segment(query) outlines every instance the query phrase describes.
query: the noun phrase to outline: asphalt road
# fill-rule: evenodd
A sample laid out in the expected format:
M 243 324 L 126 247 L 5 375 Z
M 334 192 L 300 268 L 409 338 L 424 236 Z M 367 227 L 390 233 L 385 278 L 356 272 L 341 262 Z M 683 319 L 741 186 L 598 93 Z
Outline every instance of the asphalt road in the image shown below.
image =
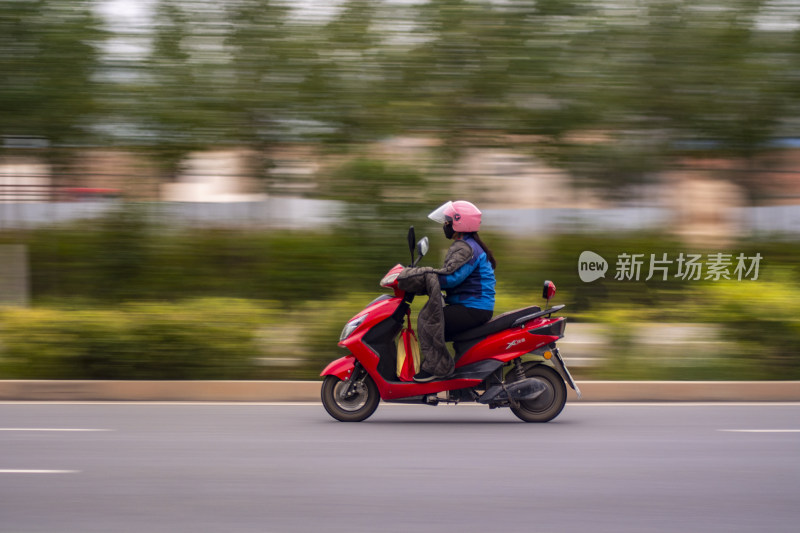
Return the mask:
M 356 425 L 332 421 L 320 405 L 164 404 L 32 404 L 0 403 L 0 529 L 1 533 L 184 532 L 559 532 L 800 532 L 800 404 L 669 404 L 629 405 L 569 403 L 559 418 L 545 425 L 523 424 L 507 411 L 475 406 L 414 406 L 382 405 L 370 420 Z

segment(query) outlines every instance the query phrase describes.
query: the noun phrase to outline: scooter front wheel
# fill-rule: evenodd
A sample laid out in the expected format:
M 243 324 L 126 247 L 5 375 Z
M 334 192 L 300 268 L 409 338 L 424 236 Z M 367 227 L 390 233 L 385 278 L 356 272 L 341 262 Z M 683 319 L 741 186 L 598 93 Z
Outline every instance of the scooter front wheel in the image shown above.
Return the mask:
M 380 398 L 378 389 L 371 377 L 367 375 L 361 380 L 355 383 L 355 390 L 350 396 L 342 397 L 348 383 L 333 375 L 328 375 L 323 382 L 321 392 L 321 400 L 327 412 L 335 419 L 345 422 L 361 422 L 373 414 L 379 404 Z

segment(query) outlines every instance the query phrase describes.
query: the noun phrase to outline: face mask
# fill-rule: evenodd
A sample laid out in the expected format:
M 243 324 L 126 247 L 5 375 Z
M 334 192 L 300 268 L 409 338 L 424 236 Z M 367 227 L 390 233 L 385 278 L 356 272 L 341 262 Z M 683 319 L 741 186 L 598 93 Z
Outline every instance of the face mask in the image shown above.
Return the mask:
M 455 232 L 453 228 L 452 224 L 445 224 L 443 227 L 444 234 L 447 239 L 452 239 L 454 235 Z

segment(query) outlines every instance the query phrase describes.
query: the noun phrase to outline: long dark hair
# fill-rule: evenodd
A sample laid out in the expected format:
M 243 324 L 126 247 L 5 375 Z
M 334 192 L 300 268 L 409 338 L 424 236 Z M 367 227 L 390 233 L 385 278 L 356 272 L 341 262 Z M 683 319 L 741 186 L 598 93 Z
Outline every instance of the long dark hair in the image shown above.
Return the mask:
M 489 261 L 493 269 L 496 270 L 497 264 L 496 260 L 492 252 L 488 246 L 484 243 L 478 234 L 478 232 L 473 232 L 472 235 L 474 239 L 486 253 Z

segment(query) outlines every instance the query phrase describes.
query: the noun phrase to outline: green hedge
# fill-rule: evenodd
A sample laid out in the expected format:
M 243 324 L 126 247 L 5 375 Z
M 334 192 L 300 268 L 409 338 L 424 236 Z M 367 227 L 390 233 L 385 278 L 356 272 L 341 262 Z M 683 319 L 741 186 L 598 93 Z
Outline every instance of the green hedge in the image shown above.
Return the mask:
M 255 359 L 263 354 L 257 339 L 258 328 L 271 321 L 271 313 L 263 307 L 245 301 L 220 299 L 179 304 L 126 304 L 114 309 L 86 309 L 65 307 L 25 309 L 7 309 L 0 311 L 0 378 L 11 379 L 247 379 L 259 374 Z
M 305 301 L 337 299 L 350 294 L 378 291 L 377 282 L 393 264 L 409 262 L 405 236 L 409 222 L 417 222 L 417 235 L 429 235 L 432 248 L 423 265 L 440 265 L 448 244 L 437 225 L 416 218 L 369 221 L 319 232 L 302 231 L 178 229 L 162 226 L 146 206 L 134 206 L 101 220 L 33 231 L 0 234 L 0 243 L 25 243 L 29 250 L 33 304 L 57 304 L 65 298 L 103 304 L 141 300 L 177 301 L 207 297 L 241 298 L 280 301 L 284 307 L 302 306 Z M 560 301 L 570 304 L 571 313 L 600 313 L 608 306 L 642 306 L 667 310 L 679 305 L 702 283 L 681 280 L 628 282 L 613 280 L 615 259 L 619 253 L 668 254 L 674 258 L 680 252 L 711 253 L 712 249 L 693 250 L 661 234 L 512 235 L 486 232 L 483 239 L 493 248 L 498 261 L 497 277 L 504 293 L 538 301 L 541 282 L 549 278 L 558 284 Z M 780 241 L 741 242 L 725 245 L 723 251 L 751 255 L 758 251 L 763 257 L 762 280 L 780 268 L 794 280 L 800 280 L 800 243 Z M 595 251 L 610 261 L 608 277 L 589 284 L 579 281 L 576 259 L 583 250 Z
M 280 302 L 236 299 L 204 299 L 170 303 L 127 303 L 112 307 L 59 306 L 0 310 L 0 379 L 316 379 L 326 363 L 345 353 L 336 344 L 343 324 L 369 302 L 376 293 L 357 293 L 330 300 L 309 301 L 287 310 Z M 674 308 L 667 314 L 657 308 L 642 306 L 607 306 L 602 313 L 573 314 L 567 307 L 563 314 L 573 321 L 600 322 L 606 341 L 601 366 L 572 368 L 580 379 L 800 379 L 800 285 L 790 281 L 764 281 L 754 293 L 754 286 L 733 282 L 695 288 L 681 308 Z M 674 354 L 675 346 L 647 347 L 634 342 L 634 334 L 645 325 L 665 322 L 711 325 L 722 341 L 678 346 L 684 353 Z M 512 295 L 504 291 L 497 304 L 498 312 L 528 305 L 532 301 L 528 294 Z M 414 306 L 417 312 L 424 300 Z
M 69 226 L 0 235 L 0 243 L 23 243 L 29 248 L 33 308 L 0 310 L 0 378 L 117 379 L 314 379 L 328 361 L 342 354 L 336 343 L 343 324 L 381 291 L 377 282 L 394 263 L 409 261 L 403 221 L 314 232 L 172 229 L 155 224 L 145 211 L 129 208 L 111 218 Z M 692 250 L 659 234 L 523 236 L 486 233 L 483 238 L 494 250 L 499 264 L 497 313 L 540 302 L 541 281 L 552 278 L 560 289 L 553 303 L 565 303 L 570 322 L 604 322 L 617 350 L 606 367 L 577 371 L 589 377 L 704 379 L 800 379 L 800 306 L 800 243 L 783 241 L 741 242 L 724 245 L 723 252 L 763 255 L 759 281 L 725 282 L 691 281 L 614 281 L 614 261 L 619 253 L 710 253 L 716 250 Z M 625 365 L 619 360 L 641 348 L 626 344 L 636 323 L 678 322 L 719 324 L 733 349 L 714 358 L 714 365 L 670 368 L 640 363 Z M 607 278 L 586 284 L 578 278 L 577 258 L 584 249 L 597 252 L 611 263 Z M 431 237 L 432 250 L 422 264 L 439 265 L 448 245 L 436 224 L 419 224 L 417 234 Z

